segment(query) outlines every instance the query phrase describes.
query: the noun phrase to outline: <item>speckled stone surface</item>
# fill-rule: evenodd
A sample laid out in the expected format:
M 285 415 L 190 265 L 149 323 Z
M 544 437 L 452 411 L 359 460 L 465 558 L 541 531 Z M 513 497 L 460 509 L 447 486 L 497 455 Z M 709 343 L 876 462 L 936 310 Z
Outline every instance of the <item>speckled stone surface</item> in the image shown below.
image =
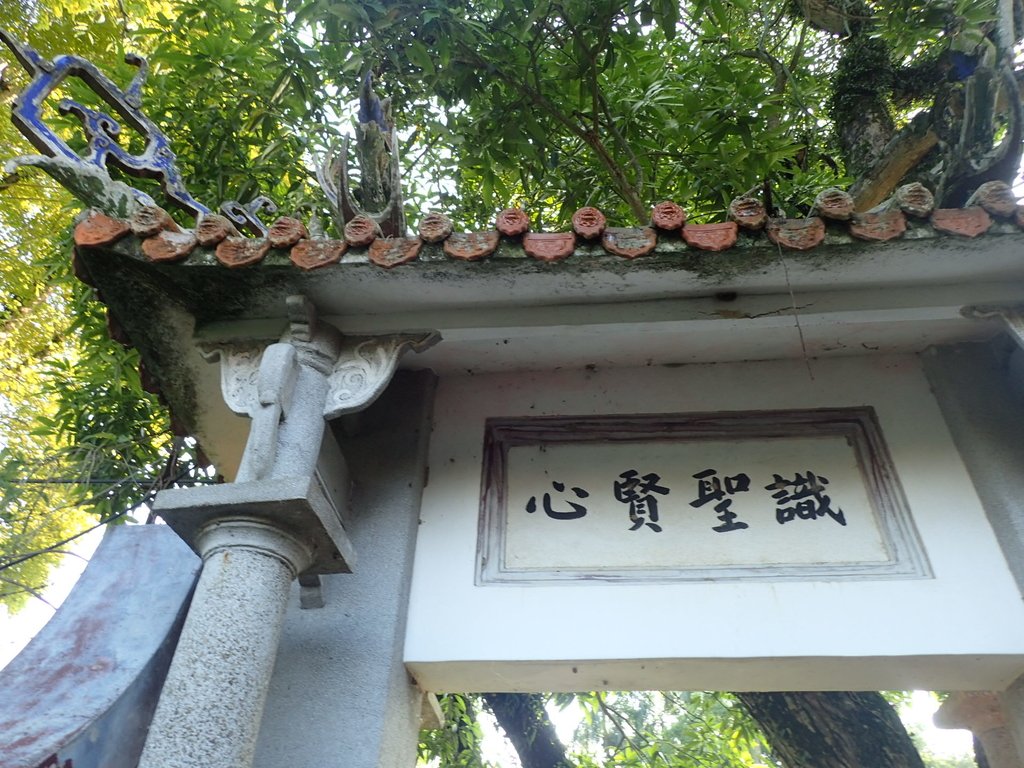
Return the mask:
M 204 565 L 138 768 L 247 768 L 252 762 L 264 703 L 273 668 L 290 587 L 297 571 L 302 569 L 301 549 L 290 536 L 278 534 L 265 524 L 240 521 L 234 525 L 214 525 L 200 540 Z
M 323 576 L 324 609 L 301 610 L 297 585 L 293 589 L 257 748 L 255 768 L 314 767 L 374 768 L 414 766 L 420 723 L 420 693 L 403 664 L 408 598 L 431 423 L 434 377 L 429 371 L 400 371 L 381 399 L 361 415 L 359 435 L 338 437 L 356 483 L 353 493 L 350 532 L 360 560 L 352 574 Z

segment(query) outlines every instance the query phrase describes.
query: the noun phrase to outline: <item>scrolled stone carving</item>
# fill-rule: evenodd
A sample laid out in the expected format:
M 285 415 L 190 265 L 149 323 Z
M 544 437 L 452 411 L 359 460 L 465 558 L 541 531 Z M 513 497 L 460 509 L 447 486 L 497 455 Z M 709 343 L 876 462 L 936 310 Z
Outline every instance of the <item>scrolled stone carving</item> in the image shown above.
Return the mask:
M 331 419 L 349 413 L 361 411 L 373 402 L 383 391 L 391 380 L 401 356 L 408 350 L 421 351 L 431 346 L 441 339 L 436 332 L 425 332 L 417 334 L 394 335 L 375 337 L 346 337 L 340 354 L 332 372 L 328 377 L 329 389 L 324 409 L 324 418 Z
M 258 407 L 258 377 L 260 365 L 266 344 L 254 341 L 243 343 L 205 346 L 201 347 L 205 359 L 209 362 L 220 362 L 221 393 L 225 403 L 232 412 L 241 416 L 250 416 Z

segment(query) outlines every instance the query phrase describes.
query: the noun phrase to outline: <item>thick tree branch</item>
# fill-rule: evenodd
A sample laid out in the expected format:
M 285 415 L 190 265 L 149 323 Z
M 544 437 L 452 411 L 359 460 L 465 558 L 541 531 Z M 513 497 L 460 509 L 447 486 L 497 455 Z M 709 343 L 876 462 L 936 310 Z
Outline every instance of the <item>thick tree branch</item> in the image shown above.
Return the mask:
M 875 163 L 854 184 L 849 191 L 853 197 L 856 211 L 864 211 L 874 207 L 889 197 L 910 171 L 915 168 L 938 143 L 938 137 L 930 126 L 930 116 L 922 112 L 890 140 Z

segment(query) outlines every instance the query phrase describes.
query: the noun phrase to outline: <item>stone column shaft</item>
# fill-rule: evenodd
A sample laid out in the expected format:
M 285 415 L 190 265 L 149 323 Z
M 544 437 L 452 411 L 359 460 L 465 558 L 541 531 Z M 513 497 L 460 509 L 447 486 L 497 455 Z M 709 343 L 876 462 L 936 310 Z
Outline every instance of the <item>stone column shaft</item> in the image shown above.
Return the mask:
M 246 768 L 252 764 L 257 735 L 278 645 L 291 582 L 309 561 L 309 551 L 290 535 L 264 522 L 241 518 L 212 522 L 199 534 L 198 542 L 204 565 L 139 765 L 143 768 Z

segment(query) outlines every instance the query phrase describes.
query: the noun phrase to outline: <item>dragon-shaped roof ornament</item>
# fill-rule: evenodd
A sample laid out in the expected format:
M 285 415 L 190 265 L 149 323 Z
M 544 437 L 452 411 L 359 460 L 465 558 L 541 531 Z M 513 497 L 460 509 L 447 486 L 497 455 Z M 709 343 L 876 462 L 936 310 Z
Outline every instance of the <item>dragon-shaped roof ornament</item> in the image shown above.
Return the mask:
M 147 193 L 111 177 L 107 166 L 112 165 L 129 177 L 158 179 L 169 202 L 198 218 L 211 210 L 195 199 L 186 188 L 176 165 L 176 158 L 165 135 L 142 110 L 141 94 L 148 72 L 148 64 L 143 57 L 127 54 L 125 60 L 139 69 L 126 90 L 122 90 L 88 60 L 74 55 L 60 55 L 49 61 L 5 30 L 0 28 L 0 42 L 7 46 L 33 79 L 12 103 L 12 122 L 41 154 L 11 158 L 5 164 L 6 173 L 14 174 L 22 166 L 39 167 L 86 205 L 116 217 L 128 217 L 139 207 L 156 205 Z M 43 119 L 44 103 L 64 81 L 72 77 L 80 79 L 111 108 L 116 117 L 91 108 L 72 99 L 62 99 L 56 104 L 59 113 L 72 115 L 81 121 L 87 141 L 87 153 L 76 153 Z M 266 235 L 267 228 L 258 217 L 260 210 L 277 211 L 276 206 L 266 197 L 260 196 L 245 204 L 229 200 L 220 206 L 221 212 L 236 225 L 258 235 Z M 118 143 L 124 123 L 145 139 L 145 146 L 139 154 L 133 154 Z
M 373 89 L 373 74 L 367 71 L 361 83 L 355 135 L 356 153 L 361 175 L 358 192 L 352 193 L 348 165 L 349 136 L 342 138 L 340 144 L 331 147 L 317 171 L 317 179 L 332 205 L 336 226 L 340 232 L 347 222 L 360 215 L 368 217 L 376 222 L 385 237 L 403 236 L 405 232 L 405 221 L 401 187 L 401 172 L 396 135 L 390 112 L 390 99 L 380 99 Z
M 0 29 L 0 41 L 6 45 L 33 79 L 12 104 L 12 122 L 41 154 L 18 157 L 6 161 L 7 173 L 15 173 L 18 167 L 33 166 L 41 168 L 87 205 L 114 215 L 127 216 L 138 206 L 155 204 L 147 193 L 111 178 L 107 169 L 109 163 L 131 177 L 158 179 L 169 199 L 177 206 L 197 216 L 209 212 L 208 208 L 193 198 L 185 187 L 175 163 L 176 159 L 166 137 L 141 109 L 141 93 L 148 71 L 145 58 L 130 54 L 124 59 L 139 69 L 126 90 L 122 90 L 89 61 L 75 55 L 61 55 L 49 61 L 5 30 Z M 50 95 L 68 77 L 77 77 L 109 105 L 118 118 L 145 138 L 146 143 L 142 153 L 133 154 L 117 143 L 123 125 L 116 118 L 71 99 L 62 99 L 57 106 L 59 113 L 75 115 L 82 123 L 89 149 L 85 155 L 78 154 L 43 120 L 43 105 Z

